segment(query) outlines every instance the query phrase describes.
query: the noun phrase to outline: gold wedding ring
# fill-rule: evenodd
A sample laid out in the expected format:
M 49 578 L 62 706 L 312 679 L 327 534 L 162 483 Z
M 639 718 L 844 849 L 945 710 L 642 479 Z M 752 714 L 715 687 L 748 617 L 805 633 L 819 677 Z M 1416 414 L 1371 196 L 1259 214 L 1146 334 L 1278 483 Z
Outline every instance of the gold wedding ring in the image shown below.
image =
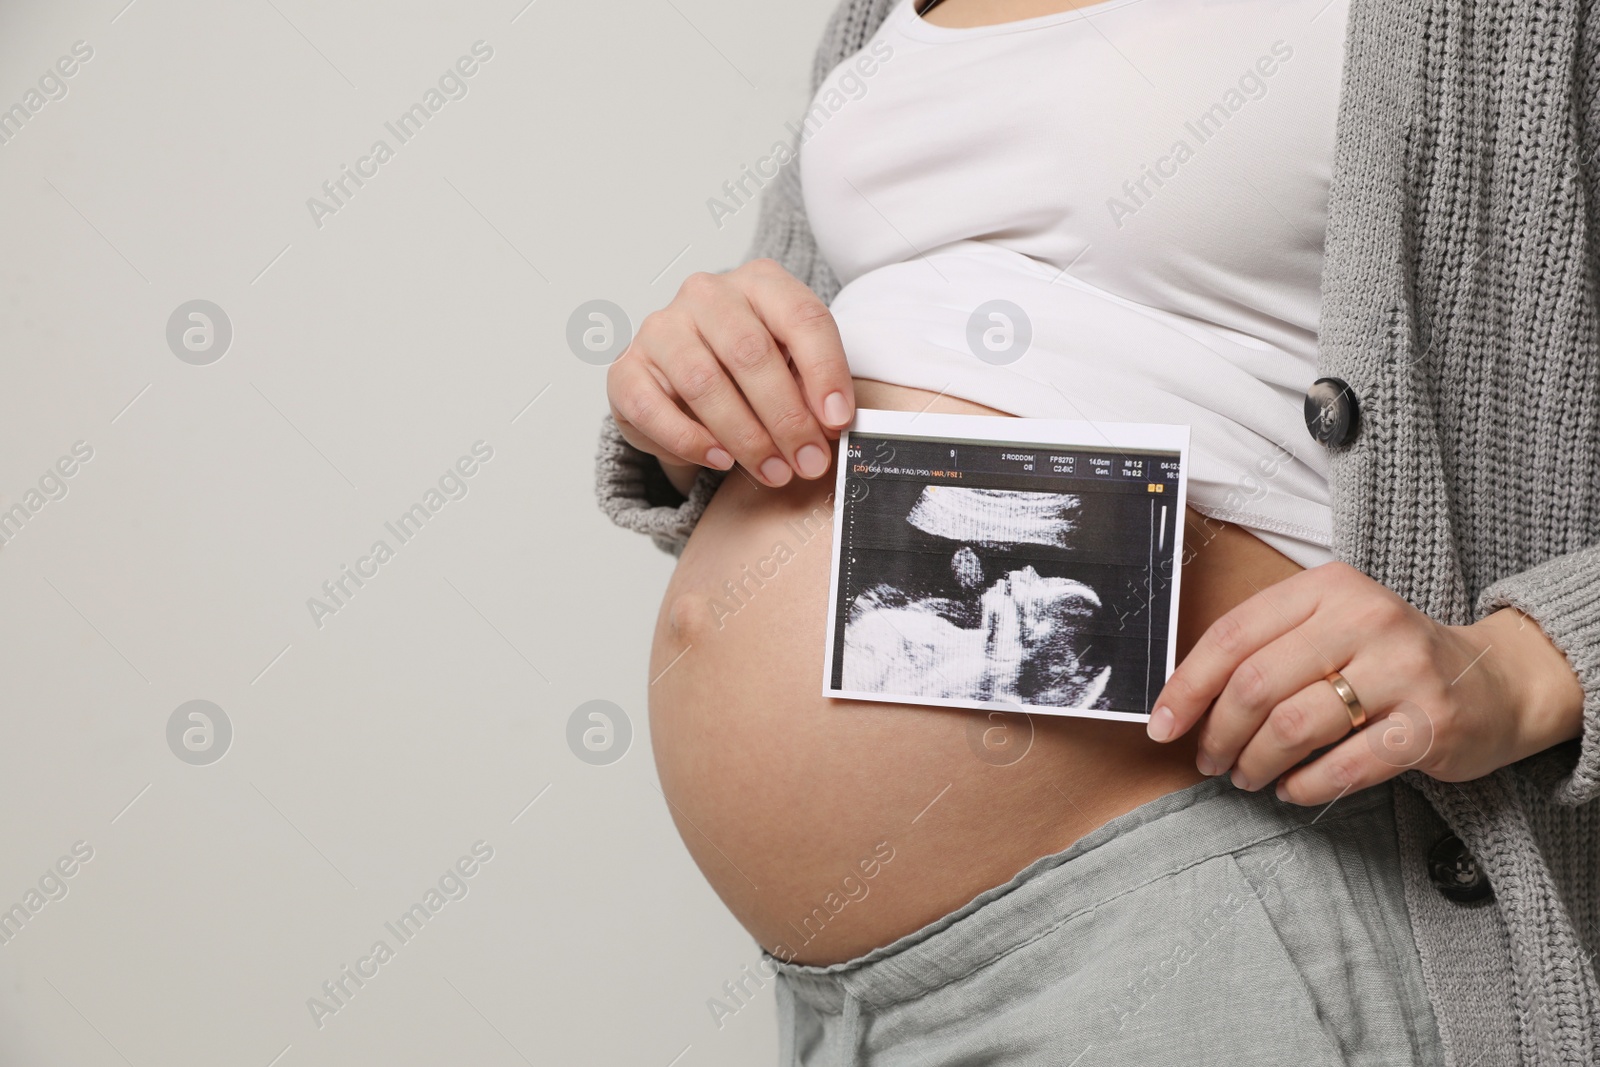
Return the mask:
M 1367 715 L 1353 688 L 1338 671 L 1332 671 L 1325 676 L 1325 680 L 1329 682 L 1345 705 L 1350 718 L 1352 729 L 1358 729 L 1366 723 Z

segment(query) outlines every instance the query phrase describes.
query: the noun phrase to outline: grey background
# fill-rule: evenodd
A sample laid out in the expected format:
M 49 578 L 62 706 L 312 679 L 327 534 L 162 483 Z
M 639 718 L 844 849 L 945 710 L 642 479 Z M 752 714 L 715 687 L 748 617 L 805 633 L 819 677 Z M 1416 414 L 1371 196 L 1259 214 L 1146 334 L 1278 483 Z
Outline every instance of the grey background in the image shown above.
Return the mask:
M 601 1063 L 688 1067 L 772 1061 L 776 1044 L 770 989 L 718 1029 L 705 1003 L 757 953 L 689 861 L 655 787 L 645 712 L 647 643 L 671 558 L 607 523 L 594 506 L 591 470 L 606 373 L 566 349 L 567 316 L 586 300 L 612 299 L 637 322 L 694 270 L 732 267 L 749 242 L 753 207 L 716 228 L 704 202 L 769 148 L 806 104 L 811 54 L 832 4 L 667 0 L 318 4 L 310 0 L 18 2 L 0 6 L 0 107 L 9 107 L 81 39 L 95 54 L 0 152 L 0 506 L 12 508 L 78 440 L 95 453 L 0 551 L 0 908 L 12 907 L 80 840 L 94 854 L 0 952 L 0 1062 L 9 1065 Z M 495 856 L 319 1030 L 305 1002 L 371 944 L 479 839 Z M 358 557 L 480 439 L 495 456 L 320 629 L 305 602 Z M 633 721 L 632 750 L 609 766 L 584 763 L 567 748 L 568 715 L 589 700 L 614 701 Z M 223 359 L 196 367 L 167 348 L 167 319 L 180 304 L 200 298 L 225 309 L 234 335 Z M 209 766 L 183 762 L 168 748 L 168 718 L 189 700 L 213 701 L 232 723 L 231 748 Z M 383 130 L 478 39 L 495 49 L 467 86 L 403 147 Z M 318 229 L 305 202 L 383 136 L 395 157 Z

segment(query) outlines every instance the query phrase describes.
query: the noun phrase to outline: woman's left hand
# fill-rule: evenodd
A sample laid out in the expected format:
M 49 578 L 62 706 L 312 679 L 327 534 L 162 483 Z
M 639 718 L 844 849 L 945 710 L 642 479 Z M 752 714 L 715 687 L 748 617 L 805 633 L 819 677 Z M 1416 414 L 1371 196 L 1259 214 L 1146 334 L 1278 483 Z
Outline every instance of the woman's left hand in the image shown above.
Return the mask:
M 1278 797 L 1305 805 L 1327 803 L 1348 792 L 1370 787 L 1413 767 L 1444 782 L 1474 779 L 1581 734 L 1583 693 L 1571 665 L 1532 619 L 1508 607 L 1467 626 L 1443 626 L 1355 568 L 1337 561 L 1311 568 L 1259 592 L 1218 619 L 1198 640 L 1159 694 L 1148 732 L 1158 742 L 1179 737 L 1199 723 L 1197 767 L 1208 776 L 1230 771 L 1235 785 L 1254 791 L 1278 779 Z M 1366 724 L 1353 730 L 1353 715 L 1326 676 L 1335 670 L 1344 676 L 1366 712 Z M 1335 746 L 1302 766 L 1301 760 L 1327 745 Z

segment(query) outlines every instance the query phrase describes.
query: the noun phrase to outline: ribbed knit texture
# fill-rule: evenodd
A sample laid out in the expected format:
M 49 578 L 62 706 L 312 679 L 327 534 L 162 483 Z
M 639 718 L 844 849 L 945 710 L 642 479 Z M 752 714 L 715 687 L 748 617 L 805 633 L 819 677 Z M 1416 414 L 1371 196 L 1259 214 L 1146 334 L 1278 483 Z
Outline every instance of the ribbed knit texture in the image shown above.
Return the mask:
M 1470 783 L 1442 783 L 1410 770 L 1401 777 L 1428 802 L 1397 805 L 1408 905 L 1446 1052 L 1452 1064 L 1600 1064 L 1600 991 L 1591 954 L 1600 949 L 1600 680 L 1600 250 L 1600 19 L 1595 0 L 1351 0 L 1330 202 L 1319 338 L 1320 373 L 1345 379 L 1360 402 L 1360 431 L 1330 457 L 1335 552 L 1445 624 L 1464 624 L 1507 605 L 1534 619 L 1573 663 L 1586 696 L 1584 737 Z M 607 416 L 596 472 L 602 507 L 615 521 L 678 553 L 722 475 L 703 471 L 686 501 L 666 484 L 654 459 L 626 445 Z M 818 252 L 802 209 L 797 166 L 790 164 L 766 191 L 750 257 L 771 256 L 829 301 L 839 285 Z M 1442 901 L 1426 877 L 1426 855 L 1444 824 L 1461 836 L 1496 889 L 1493 903 L 1468 907 Z M 813 84 L 867 42 L 893 0 L 845 0 L 829 23 L 814 65 Z

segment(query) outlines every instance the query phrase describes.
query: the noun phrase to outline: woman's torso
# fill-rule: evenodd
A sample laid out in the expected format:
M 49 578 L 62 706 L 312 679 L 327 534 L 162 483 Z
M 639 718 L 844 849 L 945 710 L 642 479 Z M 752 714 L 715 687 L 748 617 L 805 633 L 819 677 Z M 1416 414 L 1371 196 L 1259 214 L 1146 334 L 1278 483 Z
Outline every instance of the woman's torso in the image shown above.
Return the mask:
M 1177 656 L 1224 611 L 1300 568 L 1268 541 L 1310 565 L 1327 557 L 1326 488 L 1320 455 L 1286 439 L 1313 371 L 1316 292 L 1336 84 L 1290 90 L 1291 78 L 1336 80 L 1342 0 L 1319 16 L 1313 3 L 1109 1 L 1078 13 L 962 32 L 910 21 L 903 3 L 874 40 L 899 48 L 856 81 L 857 94 L 828 96 L 850 62 L 830 74 L 807 126 L 803 184 L 820 248 L 846 286 L 833 302 L 862 407 L 1190 423 L 1196 429 L 1191 502 L 1253 522 L 1257 532 L 1189 513 Z M 996 718 L 980 712 L 824 699 L 821 684 L 831 547 L 831 477 L 771 490 L 730 472 L 686 545 L 659 614 L 651 663 L 651 732 L 662 787 L 689 851 L 734 915 L 773 954 L 810 963 L 849 959 L 929 923 L 1119 814 L 1198 781 L 1192 738 L 1157 746 L 1135 724 L 1046 716 Z M 988 358 L 966 341 L 974 305 L 991 297 L 1029 301 L 1035 346 L 1017 359 Z M 1133 181 L 1215 103 L 1227 114 L 1160 186 L 1145 178 L 1129 213 L 1109 207 L 1108 177 Z M 1026 62 L 1028 41 L 1052 49 L 1050 63 Z M 952 46 L 973 60 L 969 71 L 949 62 Z M 1304 21 L 1288 35 L 1280 11 Z

